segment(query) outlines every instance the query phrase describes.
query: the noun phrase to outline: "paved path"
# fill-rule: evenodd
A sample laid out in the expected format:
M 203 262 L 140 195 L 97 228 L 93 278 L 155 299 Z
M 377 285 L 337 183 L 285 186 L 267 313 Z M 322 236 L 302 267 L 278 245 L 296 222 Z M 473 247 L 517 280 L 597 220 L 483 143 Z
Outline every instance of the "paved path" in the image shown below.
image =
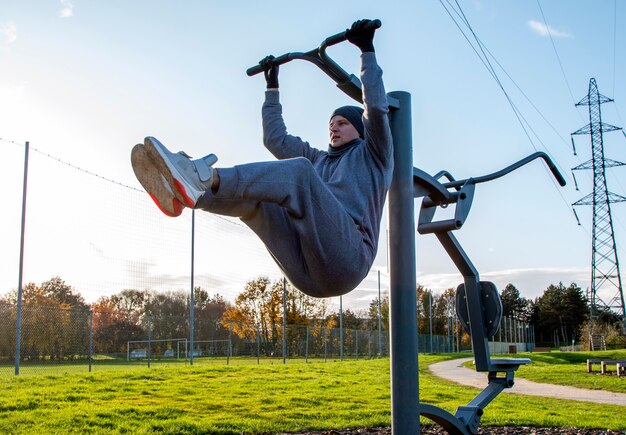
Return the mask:
M 609 392 L 597 390 L 591 390 L 559 385 L 537 383 L 516 377 L 515 384 L 512 388 L 503 390 L 505 393 L 520 394 L 590 402 L 606 404 L 626 406 L 626 394 Z M 461 366 L 466 362 L 472 360 L 472 358 L 462 358 L 429 365 L 429 369 L 434 375 L 463 385 L 472 386 L 483 390 L 487 385 L 487 374 L 477 372 L 474 370 Z

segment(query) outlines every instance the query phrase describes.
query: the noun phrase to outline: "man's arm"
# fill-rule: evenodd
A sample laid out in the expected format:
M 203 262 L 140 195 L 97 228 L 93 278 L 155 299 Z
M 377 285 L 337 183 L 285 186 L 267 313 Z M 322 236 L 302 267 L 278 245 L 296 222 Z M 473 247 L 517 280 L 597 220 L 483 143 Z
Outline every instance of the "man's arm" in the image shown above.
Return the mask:
M 363 116 L 365 139 L 367 145 L 374 155 L 376 155 L 383 165 L 387 166 L 393 159 L 393 140 L 392 140 L 388 114 L 389 110 L 387 98 L 382 79 L 382 69 L 377 65 L 375 52 L 364 52 L 361 56 L 362 63 L 361 76 L 364 107 L 364 112 Z
M 288 134 L 282 115 L 282 107 L 279 100 L 279 89 L 278 76 L 279 66 L 272 63 L 274 56 L 268 56 L 259 62 L 264 67 L 264 71 L 267 87 L 264 103 L 262 109 L 263 141 L 266 148 L 278 159 L 284 159 L 298 157 L 306 157 L 313 162 L 322 152 L 313 148 L 306 142 L 297 137 Z
M 388 114 L 389 110 L 385 91 L 382 79 L 382 71 L 376 61 L 375 52 L 373 41 L 375 29 L 367 28 L 371 20 L 358 20 L 346 32 L 346 39 L 360 49 L 362 53 L 361 58 L 362 63 L 361 76 L 364 110 L 363 118 L 366 144 L 375 156 L 380 160 L 383 165 L 387 166 L 392 159 L 393 145 L 389 124 Z
M 267 90 L 265 96 L 265 101 L 262 108 L 263 142 L 265 147 L 278 159 L 284 159 L 298 157 L 304 157 L 313 162 L 323 153 L 320 150 L 313 148 L 299 137 L 288 134 L 282 115 L 282 106 L 279 100 L 279 94 L 278 90 Z

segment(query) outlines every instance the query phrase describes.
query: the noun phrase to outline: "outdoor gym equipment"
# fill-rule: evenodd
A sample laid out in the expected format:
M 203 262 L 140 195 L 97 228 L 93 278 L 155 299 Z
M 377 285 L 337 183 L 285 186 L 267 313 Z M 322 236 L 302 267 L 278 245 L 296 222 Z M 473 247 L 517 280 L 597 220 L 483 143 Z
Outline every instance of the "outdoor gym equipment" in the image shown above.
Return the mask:
M 390 111 L 390 126 L 394 143 L 394 172 L 388 196 L 389 224 L 390 304 L 390 340 L 392 432 L 399 434 L 419 433 L 419 414 L 423 415 L 439 424 L 452 434 L 476 434 L 484 408 L 502 391 L 514 385 L 514 371 L 531 360 L 524 358 L 490 358 L 488 339 L 497 332 L 502 314 L 502 308 L 498 291 L 492 282 L 480 281 L 478 272 L 452 233 L 462 227 L 469 213 L 476 184 L 493 180 L 503 176 L 537 158 L 543 159 L 561 186 L 565 186 L 565 180 L 545 153 L 537 152 L 499 171 L 488 175 L 460 180 L 455 180 L 446 170 L 432 176 L 412 166 L 411 107 L 410 93 L 395 90 L 387 94 Z M 457 290 L 457 314 L 464 328 L 470 333 L 477 371 L 488 373 L 488 386 L 465 406 L 459 407 L 454 415 L 438 407 L 419 403 L 418 388 L 416 280 L 415 227 L 413 207 L 415 198 L 423 198 L 417 228 L 419 234 L 434 234 L 438 239 L 465 279 Z M 362 102 L 361 83 L 357 77 L 346 72 L 328 56 L 325 49 L 346 40 L 344 31 L 324 40 L 318 48 L 305 52 L 286 53 L 273 59 L 273 64 L 280 65 L 296 59 L 309 61 L 317 66 L 332 79 L 343 92 L 356 101 Z M 453 219 L 435 220 L 436 209 L 446 207 L 455 204 L 455 213 Z M 246 70 L 249 76 L 264 72 L 263 66 L 258 65 Z M 379 28 L 381 24 L 378 19 L 371 23 L 372 28 Z M 448 181 L 438 181 L 445 177 Z
M 417 229 L 420 234 L 434 234 L 442 245 L 464 278 L 464 283 L 457 288 L 456 299 L 457 315 L 462 325 L 471 337 L 476 370 L 480 372 L 488 372 L 488 386 L 467 405 L 459 407 L 454 415 L 432 405 L 420 404 L 420 413 L 442 425 L 448 432 L 461 434 L 476 433 L 485 407 L 501 392 L 506 388 L 511 388 L 514 383 L 514 372 L 522 365 L 530 363 L 530 358 L 490 358 L 488 340 L 498 332 L 502 313 L 502 307 L 499 294 L 495 285 L 488 281 L 480 281 L 478 272 L 452 233 L 462 227 L 469 213 L 476 184 L 493 180 L 508 174 L 535 159 L 540 158 L 544 160 L 558 183 L 562 186 L 566 184 L 564 179 L 550 158 L 544 152 L 537 152 L 499 171 L 488 175 L 460 180 L 456 180 L 446 171 L 442 171 L 433 177 L 414 167 L 414 197 L 423 197 Z M 448 206 L 455 203 L 456 207 L 453 219 L 434 221 L 435 212 L 437 208 Z M 437 180 L 445 176 L 450 181 L 442 183 Z M 503 372 L 504 376 L 499 378 L 498 374 Z

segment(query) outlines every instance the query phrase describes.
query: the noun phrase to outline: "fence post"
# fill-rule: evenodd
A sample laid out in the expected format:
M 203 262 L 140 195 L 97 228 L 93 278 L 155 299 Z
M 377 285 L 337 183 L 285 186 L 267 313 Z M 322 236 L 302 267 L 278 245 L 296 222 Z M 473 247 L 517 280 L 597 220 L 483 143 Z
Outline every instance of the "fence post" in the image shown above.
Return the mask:
M 306 338 L 305 357 L 305 362 L 308 363 L 308 359 L 309 343 L 309 327 L 307 324 L 306 329 Z
M 21 343 L 22 309 L 22 291 L 23 269 L 24 248 L 26 213 L 27 187 L 29 152 L 29 144 L 28 140 L 25 144 L 24 170 L 23 181 L 22 213 L 21 226 L 20 253 L 19 265 L 18 280 L 17 310 L 16 323 L 16 337 L 15 360 L 15 375 L 20 375 Z
M 190 360 L 190 365 L 193 365 L 194 334 L 194 313 L 195 309 L 194 290 L 194 271 L 195 249 L 195 211 L 196 210 L 192 209 L 191 232 L 191 273 L 190 280 L 191 284 L 190 301 L 190 313 L 189 326 L 190 342 L 192 350 Z
M 379 357 L 382 357 L 382 324 L 381 291 L 380 270 L 378 270 L 378 331 Z
M 505 348 L 506 348 L 508 341 L 508 336 L 507 321 L 507 317 L 503 317 L 504 327 L 504 336 Z
M 429 326 L 430 346 L 430 352 L 432 355 L 433 351 L 433 345 L 432 324 L 432 294 L 433 293 L 429 292 Z
M 323 329 L 324 348 L 324 361 L 327 362 L 327 351 L 328 337 L 327 333 L 326 326 L 324 326 Z
M 286 326 L 286 310 L 287 312 L 286 303 L 286 278 L 283 277 L 283 338 L 282 342 L 283 348 L 282 352 L 283 356 L 283 364 L 286 364 L 286 337 L 287 333 Z
M 148 368 L 150 368 L 151 364 L 151 316 L 152 315 L 148 314 L 148 347 L 147 352 Z
M 340 322 L 339 323 L 340 329 L 339 334 L 340 332 L 340 360 L 343 361 L 343 349 L 344 341 L 343 320 L 342 300 L 342 296 L 340 296 L 340 305 L 339 318 Z
M 232 321 L 230 321 L 229 324 L 229 333 L 228 348 L 227 361 L 227 365 L 229 365 L 231 356 L 232 356 Z M 192 355 L 193 353 L 193 348 L 192 350 Z
M 260 324 L 257 324 L 257 363 L 259 366 L 260 362 Z
M 89 372 L 93 371 L 92 370 L 93 345 L 93 310 L 90 310 L 89 313 Z
M 457 316 L 454 316 L 454 324 L 456 340 L 457 348 L 457 352 L 461 351 L 460 347 L 461 343 L 461 337 L 459 325 L 459 320 Z M 455 307 L 455 311 L 456 313 L 456 309 Z
M 498 333 L 499 335 L 499 341 L 498 339 L 499 344 L 498 345 L 499 349 L 498 353 L 500 353 L 500 350 L 502 346 L 502 330 L 503 326 L 502 321 L 503 323 L 503 317 L 501 317 L 500 320 L 500 325 Z M 495 349 L 494 348 L 494 353 L 496 353 Z

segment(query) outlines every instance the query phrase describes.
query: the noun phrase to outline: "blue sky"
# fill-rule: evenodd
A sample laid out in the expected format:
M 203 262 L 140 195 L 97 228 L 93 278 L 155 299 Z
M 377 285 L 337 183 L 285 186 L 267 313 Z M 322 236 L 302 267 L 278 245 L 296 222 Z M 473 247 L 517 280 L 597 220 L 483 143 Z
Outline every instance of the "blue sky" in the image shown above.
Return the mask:
M 19 144 L 28 141 L 39 150 L 84 169 L 138 189 L 129 164 L 129 150 L 146 135 L 156 136 L 173 149 L 183 149 L 194 156 L 215 152 L 221 166 L 273 158 L 261 145 L 260 109 L 265 85 L 261 76 L 248 78 L 244 71 L 266 55 L 313 49 L 326 37 L 345 29 L 356 19 L 366 17 L 382 19 L 375 43 L 387 90 L 404 90 L 412 93 L 414 164 L 432 174 L 446 168 L 458 179 L 493 172 L 537 150 L 549 152 L 571 183 L 559 190 L 538 161 L 505 178 L 477 187 L 473 207 L 465 227 L 456 234 L 485 280 L 493 280 L 500 288 L 512 281 L 525 297 L 537 297 L 551 283 L 576 281 L 584 290 L 590 285 L 591 241 L 591 209 L 579 209 L 582 226 L 577 225 L 569 205 L 591 191 L 591 174 L 578 174 L 579 193 L 573 187 L 569 169 L 591 158 L 588 137 L 576 137 L 578 157 L 573 156 L 568 135 L 588 122 L 587 110 L 573 107 L 586 94 L 590 77 L 596 78 L 601 93 L 617 101 L 603 106 L 603 121 L 623 127 L 626 116 L 625 49 L 626 4 L 613 1 L 459 1 L 472 28 L 506 73 L 491 59 L 504 87 L 528 124 L 531 144 L 504 95 L 439 1 L 354 2 L 230 1 L 24 1 L 1 0 L 0 19 L 0 145 L 8 163 L 0 176 L 5 191 L 2 233 L 0 292 L 16 287 L 23 159 Z M 64 242 L 75 236 L 94 245 L 104 235 L 116 232 L 116 227 L 95 229 L 84 221 L 73 222 L 64 210 L 89 208 L 112 192 L 104 190 L 101 199 L 80 183 L 66 181 L 50 192 L 34 187 L 28 202 L 34 207 L 28 217 L 30 261 L 25 264 L 25 281 L 41 281 L 54 273 L 52 266 L 74 261 L 57 241 L 52 263 L 35 229 L 46 235 L 70 224 Z M 319 70 L 309 64 L 294 62 L 280 69 L 281 98 L 289 131 L 324 149 L 328 145 L 327 120 L 334 107 L 351 103 Z M 462 280 L 433 236 L 417 236 L 418 281 L 437 291 L 456 285 Z M 358 73 L 358 50 L 347 43 L 328 51 L 347 71 Z M 626 161 L 626 139 L 618 132 L 605 135 L 605 153 L 611 159 Z M 261 247 L 249 235 L 237 242 L 239 249 L 256 253 L 247 261 L 271 267 Z M 610 191 L 626 195 L 626 171 L 615 167 L 607 176 Z M 623 203 L 612 206 L 619 252 L 626 233 Z M 225 250 L 238 235 L 228 233 L 211 242 L 211 251 Z M 33 186 L 44 185 L 58 176 L 43 171 L 31 174 Z M 386 269 L 386 246 L 383 242 L 374 268 Z M 181 224 L 151 216 L 160 230 Z M 132 249 L 121 241 L 117 245 L 128 263 Z M 69 283 L 82 282 L 69 267 L 65 278 Z M 159 213 L 146 202 L 146 213 Z M 107 292 L 102 290 L 86 297 L 92 299 Z M 158 259 L 151 259 L 152 269 L 158 269 Z

